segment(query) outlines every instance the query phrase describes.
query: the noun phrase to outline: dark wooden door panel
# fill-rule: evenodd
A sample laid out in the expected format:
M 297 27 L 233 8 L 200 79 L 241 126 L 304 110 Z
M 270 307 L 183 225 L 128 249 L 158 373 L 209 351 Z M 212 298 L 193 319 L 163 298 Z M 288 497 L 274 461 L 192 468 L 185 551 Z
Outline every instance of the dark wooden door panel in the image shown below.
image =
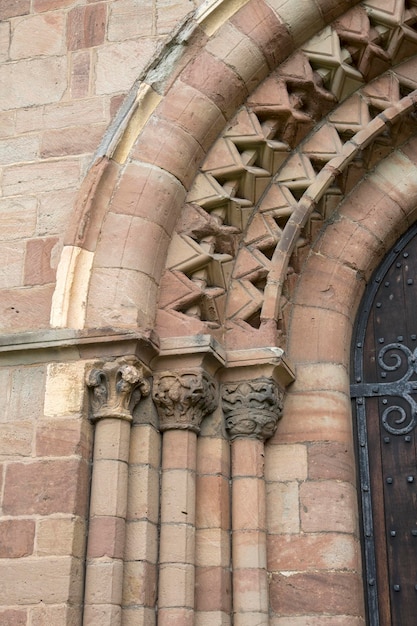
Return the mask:
M 417 445 L 416 441 L 417 407 L 417 228 L 413 228 L 388 255 L 369 285 L 358 320 L 353 353 L 353 383 L 351 389 L 356 418 L 361 499 L 363 519 L 363 533 L 366 591 L 368 599 L 368 622 L 370 626 L 415 626 L 417 622 Z

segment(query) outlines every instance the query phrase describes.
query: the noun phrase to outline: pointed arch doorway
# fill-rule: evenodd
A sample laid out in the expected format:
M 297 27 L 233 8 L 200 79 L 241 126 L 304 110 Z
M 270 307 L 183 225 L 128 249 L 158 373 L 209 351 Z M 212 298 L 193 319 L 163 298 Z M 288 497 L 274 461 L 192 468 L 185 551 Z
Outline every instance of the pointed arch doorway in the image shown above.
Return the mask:
M 415 224 L 397 243 L 379 267 L 367 288 L 358 317 L 354 342 L 351 393 L 356 419 L 358 467 L 359 466 L 366 596 L 368 601 L 368 626 L 414 626 L 417 613 L 417 343 L 417 228 Z

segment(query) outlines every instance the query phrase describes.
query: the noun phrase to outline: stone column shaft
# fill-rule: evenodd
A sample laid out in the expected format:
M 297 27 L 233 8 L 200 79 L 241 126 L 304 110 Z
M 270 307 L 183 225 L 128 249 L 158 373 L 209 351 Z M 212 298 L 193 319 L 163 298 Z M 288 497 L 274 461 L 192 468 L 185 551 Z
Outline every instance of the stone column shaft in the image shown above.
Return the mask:
M 272 378 L 262 377 L 254 380 L 240 381 L 224 384 L 222 398 L 227 430 L 231 439 L 232 469 L 232 558 L 233 580 L 233 613 L 235 626 L 247 626 L 252 623 L 261 626 L 269 626 L 269 605 L 266 540 L 266 494 L 264 478 L 264 440 L 274 433 L 281 414 L 281 390 Z
M 154 398 L 160 418 L 160 429 L 163 433 L 162 457 L 160 543 L 158 601 L 158 626 L 166 626 L 176 624 L 183 626 L 192 626 L 194 621 L 195 554 L 196 468 L 197 435 L 202 419 L 215 408 L 215 386 L 207 374 L 198 368 L 171 372 L 163 372 L 157 375 L 154 384 Z
M 150 389 L 149 383 L 144 379 L 142 367 L 134 360 L 124 359 L 99 364 L 87 374 L 87 382 L 90 392 L 91 418 L 96 423 L 94 444 L 90 507 L 90 519 L 87 552 L 84 623 L 90 626 L 119 626 L 121 622 L 121 611 L 123 580 L 123 559 L 127 502 L 129 448 L 130 440 L 131 414 L 130 407 L 139 401 L 140 397 L 149 393 Z

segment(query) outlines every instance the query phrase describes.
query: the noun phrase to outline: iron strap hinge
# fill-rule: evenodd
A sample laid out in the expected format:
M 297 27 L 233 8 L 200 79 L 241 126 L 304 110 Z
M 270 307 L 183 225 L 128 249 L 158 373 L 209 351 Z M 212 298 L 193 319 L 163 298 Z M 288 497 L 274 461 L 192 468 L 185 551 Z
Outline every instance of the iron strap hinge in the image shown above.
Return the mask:
M 350 388 L 351 398 L 363 397 L 394 396 L 412 395 L 417 393 L 417 381 L 412 381 L 401 380 L 390 383 L 366 383 L 352 384 Z

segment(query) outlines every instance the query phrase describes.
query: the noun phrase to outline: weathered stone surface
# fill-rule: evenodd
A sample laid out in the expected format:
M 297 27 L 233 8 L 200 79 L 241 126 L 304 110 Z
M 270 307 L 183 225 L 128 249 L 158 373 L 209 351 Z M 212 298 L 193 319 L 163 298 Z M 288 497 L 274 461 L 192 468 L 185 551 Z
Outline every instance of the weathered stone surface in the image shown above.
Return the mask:
M 86 522 L 80 517 L 71 516 L 66 518 L 53 518 L 53 517 L 41 519 L 37 522 L 36 545 L 36 554 L 39 556 L 72 556 L 80 558 L 84 558 L 86 538 Z
M 268 571 L 296 571 L 319 570 L 355 570 L 359 564 L 359 546 L 356 538 L 347 534 L 327 533 L 310 533 L 299 536 L 290 535 L 277 535 L 270 537 L 268 545 Z
M 4 0 L 1 5 L 0 10 L 0 19 L 5 20 L 14 17 L 27 14 L 30 12 L 30 0 Z
M 16 423 L 0 423 L 0 455 L 4 458 L 28 457 L 32 455 L 33 421 L 23 421 L 23 420 Z
M 39 152 L 39 137 L 31 135 L 33 136 L 26 136 L 14 138 L 10 138 L 0 141 L 0 165 L 7 165 L 22 161 L 31 161 L 36 160 Z
M 80 154 L 87 153 L 92 153 L 96 150 L 105 131 L 106 127 L 102 125 L 94 126 L 80 126 L 76 129 L 72 128 L 66 129 L 48 131 L 43 134 L 40 151 L 41 157 L 45 158 Z
M 232 592 L 231 575 L 228 568 L 216 567 L 198 567 L 196 570 L 196 611 L 223 611 L 227 614 L 231 609 Z
M 0 562 L 0 575 L 3 582 L 0 589 L 0 602 L 4 605 L 15 605 L 36 604 L 42 601 L 47 604 L 62 603 L 78 599 L 80 590 L 82 586 L 82 564 L 79 560 L 68 557 L 57 557 L 55 558 L 22 558 L 15 562 L 13 568 L 13 574 L 10 570 L 10 562 L 6 561 Z
M 33 287 L 30 291 L 25 288 L 21 288 L 3 290 L 0 305 L 0 310 L 1 328 L 9 332 L 22 329 L 27 330 L 43 328 L 47 327 L 49 323 L 50 304 L 54 285 L 45 285 L 47 286 Z
M 343 533 L 355 533 L 357 529 L 356 493 L 352 485 L 334 481 L 307 481 L 300 486 L 301 523 L 303 531 L 308 532 L 332 531 Z
M 27 626 L 27 611 L 24 609 L 21 610 L 17 609 L 9 609 L 4 610 L 0 610 L 0 622 L 6 626 Z
M 3 512 L 8 515 L 25 515 L 33 514 L 48 515 L 54 513 L 85 513 L 86 499 L 88 484 L 86 463 L 72 459 L 69 460 L 43 460 L 25 464 L 21 463 L 9 463 L 5 475 L 5 483 L 3 503 Z
M 19 21 L 14 28 L 10 49 L 10 55 L 11 59 L 20 59 L 41 56 L 58 56 L 65 52 L 64 42 L 65 36 L 65 15 L 59 11 L 54 13 L 31 16 Z
M 279 20 L 275 12 L 269 7 L 267 3 L 251 0 L 239 10 L 232 20 L 240 30 L 249 36 L 259 48 L 267 60 L 270 68 L 275 68 L 278 63 L 286 58 L 286 57 L 292 50 L 292 38 L 288 28 Z
M 53 363 L 47 366 L 47 377 L 45 397 L 44 413 L 46 417 L 61 416 L 66 416 L 80 412 L 84 403 L 84 386 L 85 364 L 80 362 L 70 363 Z
M 67 45 L 69 50 L 75 50 L 97 46 L 103 43 L 105 35 L 105 27 L 107 12 L 107 5 L 103 2 L 82 6 L 78 6 L 71 10 L 68 15 L 67 30 Z
M 66 57 L 46 57 L 37 59 L 22 60 L 15 63 L 7 63 L 0 66 L 0 83 L 8 87 L 0 92 L 0 107 L 5 110 L 54 102 L 60 100 L 67 86 L 66 69 Z M 42 82 L 34 78 L 39 76 L 43 77 Z
M 19 198 L 9 198 L 0 200 L 0 240 L 14 240 L 32 236 L 35 230 L 37 218 L 36 204 L 36 199 L 32 197 L 21 197 Z
M 30 193 L 43 192 L 77 186 L 80 174 L 80 164 L 75 158 L 71 160 L 33 163 L 21 165 L 14 165 L 5 169 L 4 174 L 3 186 L 5 196 L 25 194 Z
M 91 453 L 92 441 L 92 426 L 80 418 L 71 419 L 59 418 L 58 419 L 44 420 L 37 425 L 36 432 L 36 454 L 43 457 L 81 455 L 85 458 L 89 458 Z
M 39 285 L 54 282 L 60 247 L 58 238 L 54 238 L 36 239 L 29 240 L 26 245 L 25 264 L 25 270 L 24 283 L 27 285 Z
M 98 49 L 97 55 L 96 76 L 96 92 L 99 94 L 109 94 L 122 91 L 126 91 L 129 89 L 144 67 L 148 58 L 155 52 L 157 42 L 151 39 L 147 39 L 132 40 L 122 43 L 115 43 Z
M 0 558 L 18 558 L 28 556 L 33 553 L 35 533 L 35 520 L 24 520 L 18 519 L 14 520 L 0 521 Z
M 344 573 L 334 572 L 316 572 L 307 574 L 273 575 L 270 588 L 271 607 L 277 614 L 286 615 L 320 614 L 344 614 L 358 616 L 362 610 L 361 591 L 361 583 L 358 575 L 348 572 Z M 332 588 L 332 594 L 328 593 L 328 588 Z
M 24 242 L 18 242 L 6 243 L 4 242 L 0 244 L 0 255 L 2 259 L 2 265 L 0 269 L 0 288 L 4 289 L 7 288 L 17 287 L 22 285 L 22 271 L 24 255 Z
M 71 73 L 70 84 L 71 96 L 75 99 L 87 97 L 89 92 L 89 86 L 91 67 L 91 60 L 89 50 L 81 50 L 79 51 L 74 51 L 71 57 Z
M 153 13 L 153 3 L 149 0 L 122 0 L 110 5 L 110 12 L 108 22 L 108 37 L 109 41 L 121 41 L 126 39 L 148 35 L 152 29 L 154 16 Z
M 227 118 L 236 110 L 246 94 L 243 85 L 243 81 L 228 67 L 222 61 L 204 51 L 197 59 L 188 65 L 182 76 L 183 81 L 201 92 L 214 102 Z

